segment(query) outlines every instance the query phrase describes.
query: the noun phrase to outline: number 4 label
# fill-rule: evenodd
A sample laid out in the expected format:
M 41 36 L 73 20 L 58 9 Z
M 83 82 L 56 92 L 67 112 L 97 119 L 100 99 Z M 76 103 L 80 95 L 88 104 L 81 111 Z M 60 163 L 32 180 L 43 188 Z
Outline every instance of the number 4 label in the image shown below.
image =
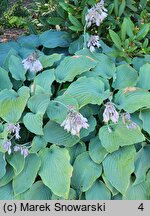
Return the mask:
M 138 208 L 139 210 L 143 211 L 144 209 L 143 203 L 141 203 Z

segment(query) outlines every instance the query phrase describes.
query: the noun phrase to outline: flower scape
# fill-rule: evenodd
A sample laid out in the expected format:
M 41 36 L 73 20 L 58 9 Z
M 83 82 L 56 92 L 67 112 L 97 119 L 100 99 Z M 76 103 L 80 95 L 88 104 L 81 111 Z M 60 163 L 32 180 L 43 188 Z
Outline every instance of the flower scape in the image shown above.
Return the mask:
M 21 36 L 18 40 L 0 44 L 0 169 L 0 200 L 16 200 L 20 199 L 27 200 L 37 199 L 50 200 L 64 199 L 69 200 L 136 200 L 150 200 L 150 194 L 150 72 L 150 56 L 146 47 L 147 40 L 147 25 L 142 24 L 142 30 L 133 29 L 132 20 L 133 12 L 131 13 L 132 4 L 128 7 L 119 1 L 102 1 L 86 2 L 85 9 L 82 13 L 83 22 L 79 24 L 75 19 L 81 19 L 79 7 L 75 5 L 75 1 L 69 1 L 68 7 L 65 12 L 70 17 L 67 25 L 75 23 L 74 27 L 62 28 L 58 25 L 56 30 L 48 30 L 35 35 Z M 145 15 L 143 11 L 133 19 L 141 17 L 139 23 L 143 22 Z M 71 16 L 70 11 L 78 9 L 76 17 Z M 134 57 L 135 45 L 144 44 L 142 50 L 138 46 Z M 132 26 L 131 30 L 125 27 L 128 23 Z M 73 4 L 72 10 L 67 9 Z M 142 2 L 140 7 L 146 7 Z M 115 27 L 120 30 L 115 33 Z M 113 3 L 118 2 L 118 6 Z M 128 46 L 127 51 L 124 46 Z M 127 18 L 129 13 L 131 16 Z

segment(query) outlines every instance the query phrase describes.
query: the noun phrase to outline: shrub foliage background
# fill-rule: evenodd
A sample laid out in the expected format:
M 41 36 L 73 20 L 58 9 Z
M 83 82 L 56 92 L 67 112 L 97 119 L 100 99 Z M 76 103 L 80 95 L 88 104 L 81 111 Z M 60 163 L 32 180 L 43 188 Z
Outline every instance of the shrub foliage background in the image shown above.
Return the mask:
M 141 52 L 143 44 L 148 38 L 149 22 L 145 23 L 135 34 L 133 24 L 129 31 L 129 19 L 123 17 L 120 27 L 116 25 L 107 33 L 106 40 L 101 40 L 101 47 L 94 52 L 90 52 L 84 45 L 85 33 L 76 40 L 70 31 L 56 31 L 48 30 L 38 35 L 22 36 L 16 41 L 0 44 L 0 159 L 1 163 L 0 176 L 0 199 L 85 199 L 89 200 L 94 199 L 150 199 L 150 193 L 150 123 L 150 72 L 150 55 L 147 47 Z M 81 129 L 80 134 L 73 135 L 65 130 L 62 124 L 68 115 L 67 109 L 71 106 L 88 120 L 89 127 Z M 34 53 L 42 65 L 42 70 L 33 73 L 23 67 L 22 61 Z M 110 100 L 119 114 L 116 124 L 111 118 L 107 123 L 103 118 L 105 110 Z M 121 5 L 117 6 L 118 1 L 114 1 L 114 11 L 118 14 L 128 14 L 133 7 L 126 8 Z M 124 45 L 133 41 L 137 47 L 129 55 L 129 46 L 125 52 Z M 122 121 L 125 112 L 131 115 L 129 122 L 135 125 L 131 128 L 127 123 Z M 11 140 L 11 145 L 3 146 L 7 139 Z M 142 7 L 146 7 L 145 1 L 140 1 Z M 8 128 L 12 124 L 16 126 L 14 130 Z M 16 134 L 19 129 L 19 140 Z M 122 6 L 125 10 L 120 13 Z M 118 28 L 118 34 L 114 33 Z M 11 135 L 10 131 L 16 135 Z

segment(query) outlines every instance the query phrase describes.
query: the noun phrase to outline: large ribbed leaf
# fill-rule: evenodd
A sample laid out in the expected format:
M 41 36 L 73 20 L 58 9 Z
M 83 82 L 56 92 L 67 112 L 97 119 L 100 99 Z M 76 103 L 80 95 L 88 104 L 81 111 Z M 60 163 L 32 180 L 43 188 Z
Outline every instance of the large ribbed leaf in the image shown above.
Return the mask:
M 108 97 L 109 97 L 109 91 L 104 91 L 104 84 L 100 79 L 93 77 L 88 77 L 90 78 L 85 77 L 81 77 L 76 81 L 71 84 L 66 91 L 65 94 L 69 94 L 73 97 L 78 101 L 79 105 L 80 108 L 88 104 L 95 104 L 100 105 L 103 101 L 104 100 Z
M 14 192 L 15 194 L 19 194 L 24 192 L 31 187 L 31 186 L 35 180 L 36 176 L 41 164 L 41 162 L 39 158 L 36 154 L 29 154 L 26 159 L 24 168 L 20 173 L 20 174 L 16 176 L 13 180 L 13 186 Z
M 13 78 L 17 80 L 25 81 L 23 80 L 25 80 L 25 72 L 26 72 L 23 66 L 22 62 L 19 58 L 14 55 L 12 55 L 9 59 L 9 69 Z
M 8 165 L 7 165 L 6 169 L 6 173 L 5 174 L 0 180 L 0 187 L 1 187 L 7 184 L 12 180 L 14 176 L 14 172 L 12 167 Z
M 54 69 L 49 69 L 51 70 L 46 70 L 42 72 L 43 73 L 37 75 L 34 80 L 34 82 L 35 94 L 44 93 L 51 95 L 51 86 L 53 82 L 55 79 L 54 73 Z
M 70 159 L 70 163 L 73 164 L 77 156 L 86 151 L 86 146 L 82 141 L 82 144 L 78 143 L 75 145 L 71 147 L 68 147 L 67 150 L 69 151 Z
M 69 81 L 71 82 L 76 76 L 81 74 L 86 71 L 89 71 L 90 69 L 95 67 L 97 63 L 94 59 L 90 58 L 87 56 L 80 55 L 76 55 L 71 57 L 67 57 L 62 61 L 61 61 L 60 65 L 56 68 L 55 72 L 56 80 L 61 83 L 62 82 Z
M 72 175 L 72 167 L 69 162 L 70 158 L 68 151 L 64 148 L 57 147 L 56 145 L 52 145 L 48 150 L 48 148 L 42 149 L 39 153 L 40 158 L 42 162 L 39 174 L 41 177 L 44 184 L 50 188 L 52 192 L 58 196 L 63 196 L 61 197 L 67 198 L 69 193 L 70 185 L 70 179 Z
M 43 137 L 44 136 L 34 136 L 33 140 L 32 141 L 30 151 L 31 153 L 35 153 L 42 149 L 43 148 L 45 148 L 47 144 L 47 143 Z
M 64 47 L 69 47 L 69 46 L 71 42 L 71 38 L 70 34 L 64 31 L 55 31 L 49 30 L 44 32 L 40 35 L 39 40 L 40 38 L 40 43 L 45 47 L 49 48 Z
M 42 129 L 43 123 L 43 114 L 39 113 L 39 114 L 28 113 L 24 116 L 23 121 L 23 122 L 26 128 L 33 133 L 34 133 L 38 135 L 43 135 L 43 127 Z
M 99 131 L 99 138 L 101 141 L 102 146 L 109 152 L 111 153 L 112 152 L 118 150 L 120 146 L 132 145 L 133 144 L 144 141 L 145 139 L 144 135 L 141 132 L 139 126 L 138 126 L 134 129 L 129 129 L 124 125 L 120 123 L 121 124 L 118 124 L 111 126 L 112 130 L 110 133 L 107 126 L 102 126 Z
M 148 90 L 150 90 L 150 81 L 149 83 L 150 77 L 150 64 L 148 63 L 146 64 L 145 64 L 140 68 L 138 81 L 137 84 L 138 87 Z
M 52 193 L 50 189 L 46 186 L 44 185 L 42 181 L 38 181 L 34 183 L 29 190 L 25 193 L 23 197 L 24 197 L 25 200 L 51 200 L 51 197 Z
M 0 187 L 0 200 L 13 200 L 14 198 L 13 190 L 12 185 L 12 183 L 10 183 L 2 187 Z
M 112 86 L 116 89 L 120 89 L 131 86 L 135 86 L 136 82 L 137 82 L 138 74 L 136 70 L 130 66 L 126 64 L 122 65 L 121 65 L 117 67 L 115 78 L 114 82 Z
M 107 187 L 105 185 L 102 181 L 97 180 L 87 192 L 86 190 L 85 197 L 86 195 L 86 200 L 110 200 L 111 198 L 111 194 Z
M 133 146 L 128 146 L 126 147 L 120 148 L 119 150 L 114 152 L 111 154 L 107 155 L 103 162 L 104 173 L 106 176 L 106 177 L 110 182 L 120 193 L 125 194 L 130 182 L 130 178 L 131 174 L 134 170 L 134 160 L 136 152 L 135 147 Z
M 75 188 L 79 191 L 83 191 L 83 192 L 87 191 L 101 174 L 102 170 L 102 166 L 97 164 L 92 161 L 90 157 L 88 152 L 84 152 L 78 156 L 75 161 L 73 167 L 72 183 L 73 188 Z
M 40 61 L 44 69 L 45 68 L 53 66 L 54 63 L 60 60 L 62 55 L 58 54 L 55 54 L 51 55 L 41 55 L 39 58 Z
M 0 90 L 7 89 L 12 89 L 12 85 L 13 86 L 8 75 L 8 72 L 2 68 L 0 66 Z
M 150 167 L 150 146 L 148 145 L 144 147 L 137 153 L 135 161 L 135 170 L 134 172 L 136 176 L 136 180 L 135 180 L 134 184 L 138 184 L 144 181 L 145 181 L 146 177 L 146 174 L 148 170 Z
M 6 171 L 6 166 L 5 153 L 4 155 L 1 151 L 0 153 L 0 179 L 5 175 Z
M 108 153 L 104 147 L 103 147 L 99 138 L 98 137 L 98 136 L 90 140 L 89 147 L 89 154 L 92 160 L 96 163 L 100 164 L 104 159 Z
M 18 93 L 17 93 L 13 90 L 4 90 L 0 92 L 0 117 L 4 119 L 5 121 L 10 122 L 14 122 L 14 123 L 18 121 L 19 120 L 26 105 L 27 101 L 29 97 L 29 88 L 25 87 L 21 87 L 18 91 Z
M 144 107 L 150 108 L 150 92 L 149 92 L 145 90 L 133 87 L 129 88 L 127 88 L 118 92 L 116 95 L 115 99 L 115 103 L 118 104 L 118 108 L 120 109 L 124 109 L 126 111 L 130 113 L 132 113 L 141 108 Z
M 143 125 L 142 126 L 145 131 L 150 134 L 150 109 L 144 109 L 140 112 L 140 116 L 139 116 L 143 123 Z
M 15 175 L 18 175 L 23 169 L 25 164 L 25 160 L 23 156 L 23 155 L 20 154 L 20 152 L 14 152 L 16 153 L 12 154 L 9 156 L 7 158 L 8 163 L 13 167 Z

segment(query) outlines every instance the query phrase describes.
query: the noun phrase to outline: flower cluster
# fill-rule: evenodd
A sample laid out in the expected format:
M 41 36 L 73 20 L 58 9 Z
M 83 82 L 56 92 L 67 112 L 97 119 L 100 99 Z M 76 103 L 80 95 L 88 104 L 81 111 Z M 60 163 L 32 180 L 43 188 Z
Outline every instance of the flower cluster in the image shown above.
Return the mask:
M 30 70 L 30 72 L 34 72 L 36 73 L 42 70 L 43 68 L 42 64 L 41 63 L 37 58 L 37 57 L 35 53 L 32 54 L 27 57 L 27 58 L 22 61 L 23 65 L 25 69 L 26 70 Z
M 104 0 L 101 0 L 100 2 L 95 5 L 90 9 L 89 9 L 87 14 L 85 18 L 87 27 L 91 27 L 92 24 L 95 24 L 96 26 L 100 26 L 100 25 L 107 16 L 109 14 L 105 13 L 107 12 L 107 10 L 104 6 Z
M 14 152 L 16 152 L 20 151 L 22 153 L 20 154 L 24 156 L 24 158 L 28 156 L 29 152 L 27 148 L 25 147 L 19 146 L 15 145 L 17 146 L 14 146 Z
M 99 36 L 95 35 L 92 35 L 89 40 L 87 46 L 87 47 L 91 49 L 90 50 L 92 53 L 95 49 L 95 47 L 98 47 L 99 49 L 100 45 L 99 40 Z
M 131 117 L 129 113 L 123 113 L 122 116 L 122 120 L 123 124 L 125 124 L 128 129 L 135 129 L 137 126 L 137 124 L 131 120 Z
M 10 123 L 9 123 L 7 127 L 7 131 L 11 133 L 14 133 L 16 139 L 19 139 L 20 137 L 19 133 L 20 129 L 20 125 L 18 124 L 14 125 L 16 124 Z
M 68 114 L 66 118 L 62 123 L 61 126 L 64 127 L 65 130 L 67 130 L 67 132 L 71 132 L 72 135 L 75 135 L 79 136 L 80 135 L 80 131 L 82 127 L 83 128 L 87 129 L 89 126 L 90 125 L 86 122 L 89 121 L 78 112 L 72 109 L 69 109 Z
M 2 146 L 4 149 L 4 151 L 5 149 L 7 153 L 8 151 L 9 156 L 11 154 L 12 150 L 11 149 L 11 145 L 12 145 L 10 140 L 7 140 L 3 142 Z
M 115 123 L 117 123 L 119 119 L 119 114 L 116 110 L 114 105 L 112 104 L 114 103 L 108 102 L 107 102 L 105 106 L 105 109 L 103 113 L 103 121 L 106 123 L 108 123 L 109 119 L 110 120 Z

